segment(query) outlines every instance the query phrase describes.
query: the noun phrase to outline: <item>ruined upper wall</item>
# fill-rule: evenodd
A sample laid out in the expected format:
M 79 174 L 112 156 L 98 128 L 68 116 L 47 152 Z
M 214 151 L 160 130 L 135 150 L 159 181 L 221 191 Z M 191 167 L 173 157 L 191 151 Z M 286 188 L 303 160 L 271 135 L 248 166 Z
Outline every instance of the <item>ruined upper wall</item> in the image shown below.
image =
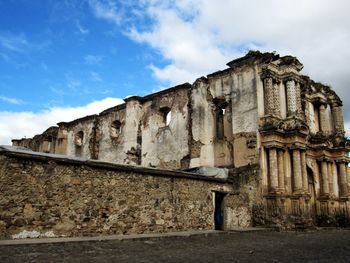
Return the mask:
M 256 140 L 256 133 L 258 125 L 257 87 L 260 81 L 257 67 L 246 66 L 234 69 L 227 69 L 223 71 L 219 71 L 197 80 L 193 85 L 191 92 L 191 104 L 192 110 L 191 114 L 192 126 L 192 153 L 191 166 L 213 166 L 234 167 L 245 165 L 251 163 L 256 163 L 256 144 L 251 144 L 247 143 Z M 240 154 L 236 159 L 235 153 Z
M 183 169 L 201 166 L 230 167 L 238 167 L 259 162 L 261 146 L 274 144 L 276 140 L 273 133 L 278 132 L 285 135 L 277 137 L 281 145 L 285 144 L 289 135 L 289 146 L 297 143 L 305 146 L 321 138 L 324 144 L 332 140 L 339 145 L 344 144 L 344 129 L 340 99 L 329 87 L 319 84 L 300 74 L 303 65 L 294 57 L 256 51 L 250 51 L 246 56 L 229 62 L 228 68 L 197 79 L 192 85 L 188 83 L 142 97 L 135 96 L 126 98 L 124 104 L 108 109 L 97 115 L 88 116 L 71 122 L 59 123 L 59 127 L 54 130 L 56 137 L 52 135 L 53 143 L 49 151 L 45 133 L 32 139 L 14 140 L 14 145 L 27 146 L 34 150 L 72 155 L 118 163 L 175 169 Z M 310 132 L 310 141 L 305 139 Z M 338 137 L 331 138 L 336 132 Z M 295 132 L 298 136 L 292 137 Z

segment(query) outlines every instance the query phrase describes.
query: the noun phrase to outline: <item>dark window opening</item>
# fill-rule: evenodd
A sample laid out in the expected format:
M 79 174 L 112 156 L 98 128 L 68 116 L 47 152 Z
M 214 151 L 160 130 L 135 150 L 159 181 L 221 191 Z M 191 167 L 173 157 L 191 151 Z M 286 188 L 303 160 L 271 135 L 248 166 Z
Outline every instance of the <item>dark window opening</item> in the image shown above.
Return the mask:
M 110 134 L 111 132 L 111 137 L 118 137 L 122 132 L 122 124 L 119 120 L 115 120 L 111 125 L 111 127 Z
M 219 109 L 217 113 L 216 126 L 216 135 L 217 139 L 222 140 L 224 139 L 224 119 L 225 109 Z
M 82 156 L 82 150 L 84 135 L 83 131 L 79 131 L 75 136 L 74 140 L 75 146 L 75 155 L 79 157 Z
M 162 115 L 162 123 L 164 126 L 168 126 L 170 124 L 171 120 L 171 109 L 168 107 L 164 107 L 160 109 L 160 111 Z
M 320 123 L 321 125 L 320 114 L 320 109 L 318 104 L 314 103 L 313 106 L 314 110 L 314 114 L 315 124 L 316 132 L 319 132 L 321 130 L 321 126 Z
M 228 105 L 228 104 L 225 100 L 221 99 L 214 99 L 213 102 L 215 103 L 216 107 L 216 120 L 215 118 L 216 126 L 216 137 L 218 140 L 222 140 L 225 139 L 225 127 L 224 122 L 226 114 L 226 109 Z

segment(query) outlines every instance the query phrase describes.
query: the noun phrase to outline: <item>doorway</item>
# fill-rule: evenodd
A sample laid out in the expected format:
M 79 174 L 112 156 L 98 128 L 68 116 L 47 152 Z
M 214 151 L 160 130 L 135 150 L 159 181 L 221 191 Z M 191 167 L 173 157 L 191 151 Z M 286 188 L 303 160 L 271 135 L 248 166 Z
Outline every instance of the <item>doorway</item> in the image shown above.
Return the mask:
M 219 192 L 214 192 L 215 204 L 214 214 L 215 230 L 224 230 L 224 210 L 223 201 L 226 194 L 227 193 Z

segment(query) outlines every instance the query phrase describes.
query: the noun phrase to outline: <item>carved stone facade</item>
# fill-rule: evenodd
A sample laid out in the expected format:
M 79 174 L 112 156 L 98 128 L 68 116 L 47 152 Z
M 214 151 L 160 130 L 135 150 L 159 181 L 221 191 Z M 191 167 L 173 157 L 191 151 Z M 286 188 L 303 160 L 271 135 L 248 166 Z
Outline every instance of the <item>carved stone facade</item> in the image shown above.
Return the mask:
M 35 151 L 68 155 L 120 164 L 133 164 L 150 167 L 184 170 L 197 167 L 217 167 L 230 169 L 230 176 L 236 175 L 240 168 L 255 164 L 260 166 L 259 178 L 260 186 L 253 190 L 261 196 L 260 201 L 251 205 L 252 221 L 256 225 L 262 224 L 275 226 L 344 224 L 350 222 L 350 176 L 348 172 L 348 159 L 349 143 L 345 137 L 342 109 L 342 101 L 330 87 L 316 82 L 301 74 L 302 65 L 297 58 L 290 56 L 282 57 L 274 53 L 261 53 L 257 51 L 250 51 L 246 56 L 229 62 L 228 68 L 198 79 L 192 84 L 184 84 L 143 97 L 128 97 L 124 104 L 108 109 L 97 115 L 88 116 L 71 122 L 62 122 L 32 139 L 13 140 L 13 145 L 28 147 Z

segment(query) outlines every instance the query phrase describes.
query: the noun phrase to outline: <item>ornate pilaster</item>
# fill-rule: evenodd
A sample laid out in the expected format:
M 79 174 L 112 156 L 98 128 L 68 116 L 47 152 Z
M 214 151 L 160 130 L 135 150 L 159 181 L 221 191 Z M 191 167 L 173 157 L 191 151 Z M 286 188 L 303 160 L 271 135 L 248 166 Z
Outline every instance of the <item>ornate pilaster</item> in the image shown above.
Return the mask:
M 338 164 L 339 168 L 339 186 L 340 192 L 339 196 L 342 197 L 347 197 L 348 195 L 348 186 L 346 170 L 346 163 L 342 162 Z
M 270 192 L 274 193 L 277 192 L 278 186 L 278 171 L 277 156 L 277 152 L 276 148 L 270 148 L 269 151 L 269 167 L 270 185 Z
M 332 111 L 334 126 L 335 130 L 338 131 L 343 132 L 344 130 L 344 124 L 343 119 L 342 110 L 340 106 L 336 104 L 333 104 L 332 107 Z
M 321 164 L 321 170 L 322 188 L 322 195 L 326 197 L 330 196 L 329 195 L 329 189 L 328 172 L 328 166 L 326 161 L 322 161 Z
M 286 86 L 287 104 L 287 116 L 291 116 L 296 114 L 297 110 L 297 96 L 295 86 L 295 81 L 292 79 L 290 79 L 286 81 Z
M 303 118 L 304 115 L 302 111 L 301 96 L 300 83 L 298 82 L 296 82 L 295 86 L 296 104 L 296 108 L 297 116 L 301 118 Z
M 284 162 L 284 151 L 282 150 L 278 150 L 277 154 L 278 156 L 278 187 L 280 192 L 285 192 L 285 179 Z
M 350 176 L 349 167 L 347 167 L 346 170 L 347 184 L 348 188 L 347 186 L 348 191 L 348 195 L 350 195 Z
M 280 117 L 281 117 L 281 113 L 280 96 L 280 90 L 279 85 L 276 81 L 274 84 L 273 82 L 273 94 L 274 96 L 273 101 L 274 115 Z
M 319 107 L 319 115 L 320 129 L 323 133 L 324 132 L 328 131 L 327 127 L 328 127 L 327 119 L 326 114 L 326 105 L 322 104 Z
M 329 189 L 329 193 L 332 197 L 335 193 L 334 192 L 334 175 L 333 171 L 332 162 L 328 162 L 327 164 L 328 168 L 328 173 Z
M 300 155 L 300 150 L 298 149 L 294 149 L 293 152 L 293 175 L 294 173 L 293 179 L 294 187 L 293 192 L 296 193 L 301 193 L 303 189 L 302 180 L 301 160 Z
M 264 95 L 265 107 L 265 115 L 273 114 L 274 112 L 274 96 L 273 79 L 270 77 L 268 77 L 264 79 L 264 89 L 265 97 Z
M 306 158 L 306 154 L 304 150 L 302 151 L 301 152 L 301 161 L 302 177 L 302 181 L 303 189 L 305 193 L 308 193 L 308 182 L 307 169 Z

